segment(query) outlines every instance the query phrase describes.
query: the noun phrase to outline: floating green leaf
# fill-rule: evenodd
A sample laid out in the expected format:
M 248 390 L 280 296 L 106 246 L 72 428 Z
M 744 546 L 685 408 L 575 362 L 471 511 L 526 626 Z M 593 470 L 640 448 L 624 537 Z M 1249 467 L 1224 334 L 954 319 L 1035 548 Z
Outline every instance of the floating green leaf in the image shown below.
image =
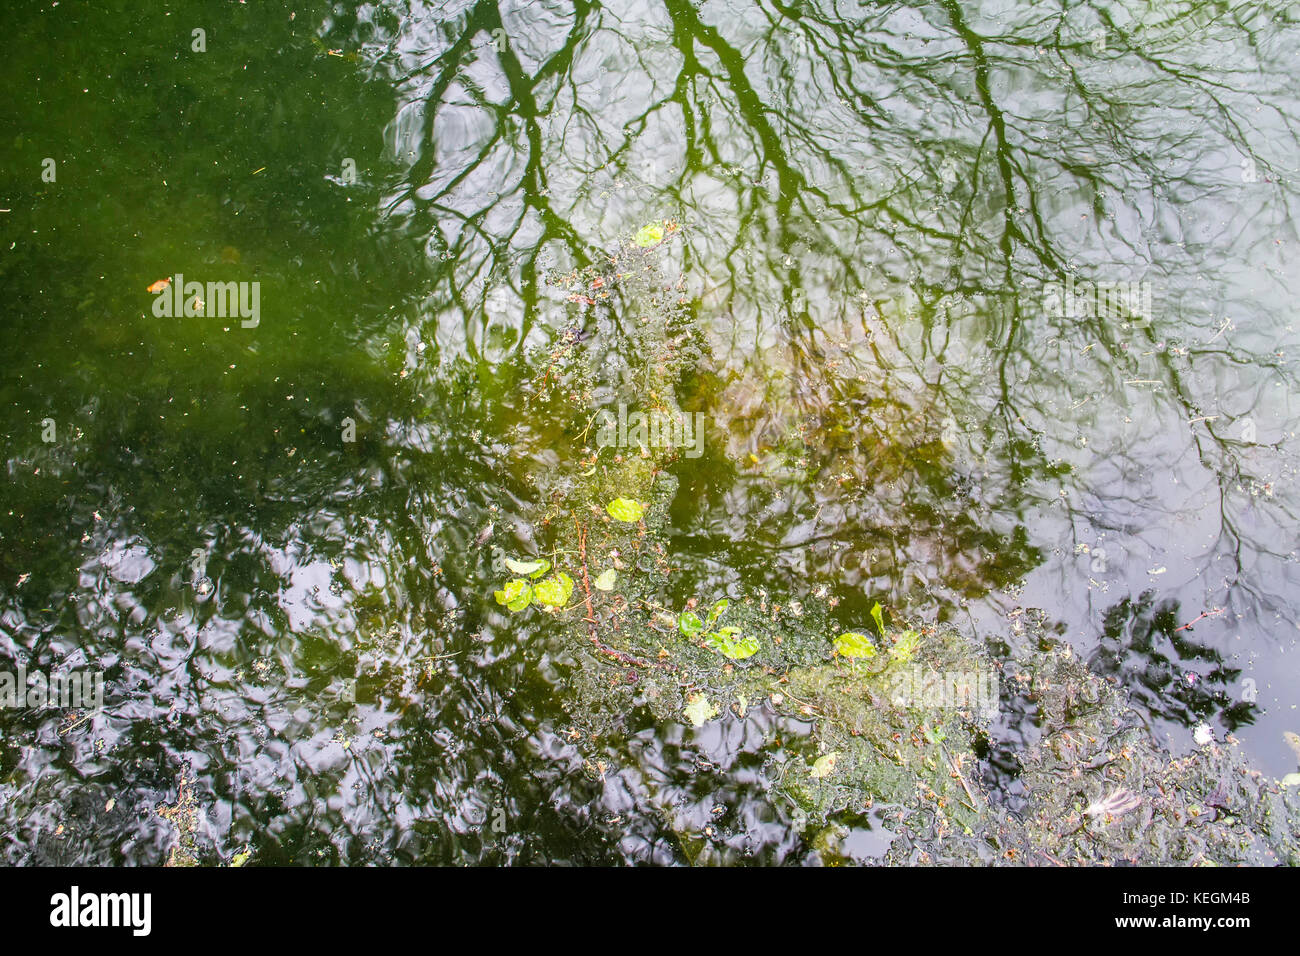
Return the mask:
M 636 522 L 640 520 L 645 512 L 642 504 L 634 500 L 620 497 L 615 499 L 607 504 L 607 512 L 615 519 L 624 522 Z
M 555 607 L 562 607 L 567 604 L 574 587 L 574 583 L 571 577 L 563 572 L 559 572 L 534 586 L 533 591 L 533 599 L 539 604 Z
M 533 561 L 517 561 L 506 557 L 504 564 L 512 573 L 527 575 L 534 578 L 539 577 L 551 568 L 550 560 L 540 559 Z
M 252 851 L 246 848 L 234 856 L 230 864 L 231 868 L 236 868 L 243 867 L 249 860 L 252 856 Z
M 602 591 L 610 591 L 615 587 L 618 575 L 616 569 L 610 568 L 597 576 L 593 582 L 596 588 Z
M 506 605 L 509 610 L 513 612 L 521 611 L 527 607 L 533 598 L 532 589 L 524 579 L 512 579 L 502 589 L 495 592 L 495 599 L 500 604 Z
M 879 602 L 875 602 L 870 612 L 872 617 L 876 624 L 881 637 L 885 637 L 885 631 L 881 606 Z
M 911 660 L 920 644 L 921 635 L 917 632 L 912 630 L 906 630 L 897 635 L 894 644 L 889 650 L 889 654 L 892 660 L 899 663 L 905 663 Z
M 814 761 L 810 772 L 813 779 L 822 779 L 828 776 L 833 772 L 839 752 L 833 751 L 826 754 Z
M 867 636 L 856 632 L 845 632 L 837 637 L 834 641 L 834 646 L 837 653 L 848 658 L 861 658 L 868 659 L 874 657 L 876 653 L 876 649 Z
M 678 620 L 678 627 L 682 634 L 687 637 L 692 637 L 701 632 L 704 628 L 704 622 L 693 612 L 687 611 L 682 614 Z
M 635 244 L 643 249 L 655 246 L 663 241 L 664 233 L 663 226 L 656 222 L 645 225 L 637 232 L 634 238 Z
M 718 651 L 728 658 L 734 660 L 741 660 L 753 656 L 761 648 L 755 637 L 751 636 L 740 637 L 741 629 L 737 627 L 727 627 L 707 635 L 705 641 L 710 647 Z
M 713 607 L 710 613 L 708 624 L 711 625 L 719 618 L 729 605 L 729 600 L 725 599 L 720 599 Z
M 710 703 L 704 694 L 697 694 L 688 699 L 684 714 L 694 727 L 702 727 L 704 723 L 719 713 L 718 708 Z

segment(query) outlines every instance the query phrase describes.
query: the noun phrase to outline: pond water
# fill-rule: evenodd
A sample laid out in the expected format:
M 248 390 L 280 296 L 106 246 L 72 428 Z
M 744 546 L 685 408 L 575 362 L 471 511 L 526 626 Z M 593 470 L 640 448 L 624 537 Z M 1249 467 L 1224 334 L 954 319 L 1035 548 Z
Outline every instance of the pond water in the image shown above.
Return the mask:
M 507 616 L 493 599 L 503 556 L 535 553 L 539 517 L 585 451 L 561 425 L 587 396 L 554 395 L 554 416 L 534 402 L 551 350 L 579 338 L 622 368 L 638 360 L 617 301 L 559 295 L 547 277 L 597 263 L 649 221 L 681 224 L 663 265 L 707 343 L 675 397 L 703 428 L 671 468 L 681 484 L 667 515 L 677 596 L 833 595 L 838 622 L 861 631 L 876 600 L 902 619 L 949 623 L 1001 660 L 1029 639 L 1020 622 L 1035 613 L 1098 672 L 1118 679 L 1151 732 L 1176 754 L 1193 750 L 1195 729 L 1238 737 L 1255 767 L 1276 777 L 1297 769 L 1283 732 L 1300 730 L 1296 326 L 1300 4 L 1124 0 L 1073 6 L 1020 2 L 480 2 L 6 5 L 0 231 L 5 351 L 0 410 L 6 472 L 0 519 L 0 669 L 102 671 L 103 711 L 0 708 L 0 829 L 6 863 L 163 863 L 176 835 L 154 810 L 190 791 L 198 859 L 215 863 L 248 847 L 259 863 L 690 862 L 690 834 L 717 826 L 738 858 L 810 862 L 817 849 L 766 814 L 759 754 L 777 745 L 763 719 L 629 727 L 619 764 L 600 767 L 571 730 L 560 651 L 535 616 Z M 997 801 L 1017 799 L 1016 753 L 1036 731 L 1014 711 L 994 722 L 980 777 Z M 879 820 L 851 834 L 848 857 L 878 858 L 891 836 Z M 628 401 L 612 378 L 593 389 L 590 411 Z M 245 310 L 208 283 L 236 283 Z

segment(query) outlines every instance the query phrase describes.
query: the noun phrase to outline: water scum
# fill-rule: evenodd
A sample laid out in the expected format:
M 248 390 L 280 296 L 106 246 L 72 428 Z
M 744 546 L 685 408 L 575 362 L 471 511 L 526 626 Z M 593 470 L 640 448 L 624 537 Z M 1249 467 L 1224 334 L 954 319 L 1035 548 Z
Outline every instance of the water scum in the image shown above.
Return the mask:
M 542 354 L 525 412 L 538 417 L 573 414 L 556 443 L 587 449 L 575 468 L 533 476 L 542 504 L 532 529 L 541 558 L 518 557 L 484 592 L 506 629 L 527 614 L 554 650 L 545 668 L 573 725 L 562 733 L 582 751 L 585 769 L 629 815 L 612 820 L 634 843 L 645 819 L 660 820 L 674 836 L 676 846 L 654 860 L 720 863 L 751 859 L 757 832 L 785 831 L 778 854 L 802 842 L 828 864 L 875 857 L 890 863 L 1300 863 L 1300 798 L 1246 767 L 1234 743 L 1210 743 L 1186 758 L 1173 758 L 1155 745 L 1115 685 L 1093 675 L 1043 621 L 1026 614 L 1007 626 L 1034 629 L 1030 657 L 997 662 L 951 625 L 905 627 L 879 617 L 854 633 L 836 623 L 836 597 L 821 588 L 814 598 L 768 592 L 694 594 L 675 572 L 667 517 L 679 492 L 681 449 L 668 443 L 592 450 L 590 408 L 620 397 L 678 416 L 677 389 L 710 354 L 681 285 L 664 282 L 660 260 L 677 227 L 669 221 L 661 243 L 625 243 L 604 265 L 549 278 L 573 302 L 597 305 L 584 291 L 615 292 L 627 341 L 617 344 L 567 333 Z M 1017 768 L 1023 798 L 991 802 L 980 771 L 994 718 L 1037 732 L 1020 752 L 998 755 Z M 913 435 L 911 457 L 875 455 L 871 468 L 936 472 L 944 446 Z M 734 820 L 726 807 L 744 786 L 765 792 L 768 814 Z M 696 790 L 672 780 L 663 768 L 670 752 L 679 760 L 691 755 L 702 777 Z M 889 840 L 866 855 L 850 847 L 853 824 L 876 823 Z M 971 578 L 1015 577 L 1013 568 Z

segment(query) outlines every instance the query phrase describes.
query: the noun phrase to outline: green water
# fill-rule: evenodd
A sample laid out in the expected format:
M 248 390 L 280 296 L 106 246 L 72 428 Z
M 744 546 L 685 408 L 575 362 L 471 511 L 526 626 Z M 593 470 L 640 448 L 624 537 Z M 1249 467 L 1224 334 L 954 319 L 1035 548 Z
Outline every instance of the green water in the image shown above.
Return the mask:
M 537 521 L 591 449 L 563 430 L 573 411 L 638 403 L 619 384 L 638 360 L 617 299 L 574 303 L 546 279 L 595 262 L 652 219 L 682 224 L 664 267 L 705 341 L 675 398 L 706 417 L 702 454 L 673 464 L 680 488 L 668 511 L 677 602 L 693 595 L 831 597 L 838 626 L 862 630 L 875 600 L 910 619 L 951 624 L 1000 660 L 1021 647 L 1024 609 L 1037 609 L 1097 672 L 1117 677 L 1159 740 L 1184 753 L 1198 724 L 1238 736 L 1257 767 L 1278 777 L 1297 768 L 1281 733 L 1298 730 L 1295 333 L 1299 7 L 1258 3 L 955 4 L 343 4 L 79 4 L 8 5 L 0 128 L 0 313 L 7 345 L 0 394 L 6 476 L 0 518 L 0 668 L 102 670 L 105 709 L 82 723 L 61 710 L 0 709 L 0 819 L 5 862 L 162 863 L 175 833 L 155 812 L 187 780 L 199 807 L 197 857 L 215 863 L 248 846 L 258 862 L 687 862 L 700 832 L 738 859 L 809 862 L 818 850 L 771 807 L 762 761 L 781 746 L 763 723 L 727 718 L 701 730 L 634 717 L 602 774 L 565 711 L 566 657 L 534 618 L 505 615 L 492 599 L 502 554 L 533 554 L 546 535 Z M 156 316 L 150 284 L 180 274 L 197 282 L 258 283 L 259 315 Z M 1034 741 L 1034 717 L 1009 700 L 992 728 L 980 775 L 997 799 L 1017 800 L 1016 749 Z M 609 370 L 586 394 L 545 393 L 547 357 L 576 332 Z M 1060 313 L 1044 287 L 1069 281 L 1140 284 L 1152 305 Z M 881 819 L 859 821 L 849 857 L 878 857 L 892 836 Z

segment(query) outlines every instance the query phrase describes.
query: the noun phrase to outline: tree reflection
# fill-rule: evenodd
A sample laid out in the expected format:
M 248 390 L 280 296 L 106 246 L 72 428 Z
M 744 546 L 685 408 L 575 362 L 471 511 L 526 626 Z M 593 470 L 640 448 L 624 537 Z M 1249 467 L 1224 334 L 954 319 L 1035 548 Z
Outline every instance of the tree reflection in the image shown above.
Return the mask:
M 391 189 L 386 208 L 404 222 L 438 221 L 426 234 L 450 261 L 445 296 L 463 315 L 465 348 L 478 355 L 495 323 L 516 330 L 503 337 L 521 350 L 572 322 L 538 292 L 539 268 L 596 262 L 612 236 L 653 215 L 677 214 L 693 226 L 682 264 L 705 318 L 735 349 L 722 351 L 720 375 L 766 378 L 764 336 L 782 341 L 785 377 L 804 386 L 782 397 L 813 417 L 826 411 L 808 398 L 824 380 L 827 330 L 849 323 L 867 325 L 866 341 L 889 340 L 901 363 L 938 372 L 926 385 L 960 428 L 972 455 L 1007 473 L 1021 507 L 1056 493 L 1022 454 L 1066 427 L 1092 438 L 1087 461 L 1122 454 L 1112 422 L 1141 415 L 1194 422 L 1215 398 L 1191 366 L 1207 355 L 1249 360 L 1291 384 L 1284 366 L 1238 346 L 1192 344 L 1215 327 L 1213 304 L 1186 300 L 1203 265 L 1170 228 L 1194 193 L 1209 203 L 1231 202 L 1276 222 L 1295 198 L 1274 176 L 1282 167 L 1276 132 L 1294 140 L 1294 105 L 1258 84 L 1234 87 L 1233 79 L 1278 64 L 1282 47 L 1264 34 L 1288 27 L 1283 13 L 1115 3 L 1103 9 L 1007 11 L 994 22 L 951 1 L 917 8 L 824 4 L 695 4 L 674 0 L 617 9 L 594 4 L 511 7 L 479 2 L 451 19 L 409 14 L 370 48 L 399 81 L 399 118 L 414 110 L 423 118 L 414 161 Z M 1075 277 L 1104 281 L 1143 280 L 1155 285 L 1159 308 L 1149 325 L 1132 315 L 1044 315 L 1043 286 Z M 1245 477 L 1241 446 L 1214 425 L 1186 430 L 1201 467 L 1218 476 L 1225 494 Z M 1221 237 L 1216 271 L 1242 267 L 1254 236 L 1249 228 Z M 1240 67 L 1211 66 L 1207 50 L 1250 52 Z M 1134 490 L 1092 487 L 1083 472 L 1066 482 L 1105 496 Z M 1256 184 L 1236 182 L 1237 161 L 1254 165 Z M 1225 546 L 1241 546 L 1224 509 Z M 1159 451 L 1173 456 L 1181 442 L 1164 441 Z
M 549 421 L 517 421 L 540 354 L 575 335 L 594 337 L 614 365 L 633 365 L 617 296 L 594 307 L 565 300 L 547 274 L 603 262 L 614 241 L 652 219 L 679 218 L 685 239 L 672 253 L 708 345 L 676 400 L 711 419 L 704 459 L 680 464 L 679 543 L 700 578 L 844 594 L 853 614 L 877 596 L 924 613 L 951 615 L 964 600 L 1006 610 L 1024 576 L 1045 566 L 1071 627 L 1104 631 L 1094 665 L 1134 680 L 1146 711 L 1177 723 L 1247 719 L 1223 695 L 1236 675 L 1207 621 L 1204 644 L 1174 629 L 1174 607 L 1230 607 L 1237 628 L 1294 620 L 1293 503 L 1276 490 L 1298 465 L 1283 442 L 1293 431 L 1289 264 L 1278 245 L 1295 237 L 1297 97 L 1286 88 L 1298 28 L 1293 14 L 1258 4 L 1121 1 L 1051 10 L 1038 3 L 985 14 L 952 0 L 916 5 L 835 2 L 434 3 L 396 0 L 299 12 L 318 45 L 285 41 L 299 76 L 292 103 L 338 103 L 302 116 L 256 92 L 245 106 L 204 99 L 232 129 L 265 106 L 276 191 L 247 176 L 222 191 L 223 227 L 250 208 L 270 224 L 246 255 L 289 284 L 309 261 L 323 293 L 290 297 L 304 311 L 344 297 L 355 307 L 328 357 L 285 337 L 263 339 L 291 359 L 237 393 L 207 373 L 203 429 L 110 400 L 111 426 L 90 438 L 94 475 L 52 463 L 78 489 L 40 489 L 0 563 L 13 581 L 75 509 L 74 531 L 106 549 L 143 533 L 174 556 L 206 543 L 247 606 L 211 623 L 195 660 L 169 647 L 199 640 L 187 617 L 124 668 L 122 684 L 154 681 L 157 711 L 180 699 L 175 751 L 211 747 L 235 767 L 264 746 L 248 733 L 229 737 L 206 712 L 232 703 L 234 673 L 262 657 L 313 666 L 320 685 L 371 653 L 383 675 L 381 699 L 413 729 L 434 681 L 391 663 L 435 656 L 465 631 L 463 609 L 482 598 L 482 531 L 526 545 L 521 514 L 544 494 L 527 476 L 555 472 L 557 433 L 579 454 L 566 406 Z M 445 712 L 446 736 L 417 746 L 401 813 L 362 760 L 310 768 L 323 790 L 354 782 L 371 798 L 357 832 L 378 832 L 387 814 L 443 812 L 465 780 L 499 783 L 464 747 L 482 721 L 499 719 L 530 668 L 514 657 L 484 690 Z M 170 582 L 130 591 L 88 558 L 88 583 L 48 591 L 88 599 L 42 623 L 97 634 L 95 648 L 125 646 L 178 599 Z M 281 591 L 346 560 L 347 593 L 316 621 L 344 647 L 280 648 Z M 1045 305 L 1046 286 L 1071 281 L 1152 283 L 1155 314 L 1063 314 Z M 345 197 L 296 152 L 335 152 L 356 140 L 367 191 Z M 283 727 L 278 750 L 249 780 L 222 778 L 227 793 L 301 779 Z M 253 432 L 243 411 L 288 402 L 277 376 L 320 385 L 330 401 L 273 413 Z M 145 67 L 126 76 L 136 116 L 154 116 Z M 284 841 L 310 842 L 312 808 L 299 798 Z M 335 436 L 345 414 L 367 423 L 360 448 L 341 450 Z M 239 140 L 231 164 L 257 169 L 267 143 Z M 111 495 L 124 500 L 107 529 L 85 515 Z M 1157 562 L 1170 566 L 1168 594 L 1142 596 Z M 534 741 L 521 731 L 500 744 L 522 766 Z M 149 464 L 163 445 L 193 464 L 173 470 Z M 1177 671 L 1192 659 L 1211 666 L 1193 686 Z M 161 389 L 144 358 L 121 369 Z M 1093 609 L 1090 575 L 1117 592 Z M 358 622 L 399 628 L 390 647 Z M 61 275 L 77 257 L 63 251 L 42 263 Z M 26 624 L 27 599 L 7 595 L 6 609 Z M 417 775 L 432 766 L 449 767 L 426 792 Z M 22 306 L 41 304 L 35 286 L 17 290 Z M 241 647 L 230 619 L 259 636 Z M 1099 546 L 1112 556 L 1105 572 L 1092 569 Z M 346 77 L 327 86 L 321 63 Z

